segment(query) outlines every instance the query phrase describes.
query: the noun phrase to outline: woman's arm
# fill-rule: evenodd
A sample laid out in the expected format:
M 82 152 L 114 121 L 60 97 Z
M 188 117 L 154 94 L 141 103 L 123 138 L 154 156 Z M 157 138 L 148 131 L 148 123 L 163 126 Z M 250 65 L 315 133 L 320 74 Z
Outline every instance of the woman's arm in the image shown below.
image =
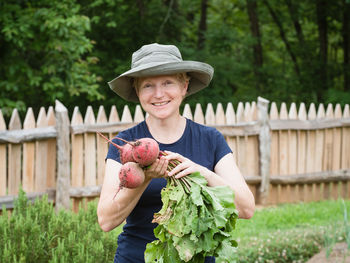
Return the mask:
M 145 180 L 142 185 L 134 189 L 123 188 L 115 195 L 119 185 L 119 179 L 118 177 L 119 171 L 122 165 L 118 162 L 111 159 L 107 159 L 105 167 L 105 174 L 100 197 L 97 209 L 98 221 L 101 228 L 105 231 L 109 231 L 120 225 L 127 218 L 134 208 L 139 200 L 142 194 L 147 187 L 152 178 L 157 178 L 165 175 L 168 162 L 165 158 L 160 158 L 145 171 Z
M 239 213 L 239 218 L 249 219 L 253 216 L 255 207 L 255 200 L 253 195 L 245 181 L 239 169 L 236 164 L 232 153 L 230 153 L 221 158 L 214 168 L 214 172 L 200 165 L 195 163 L 179 154 L 175 153 L 171 153 L 167 156 L 168 160 L 173 159 L 178 159 L 181 163 L 170 172 L 167 174 L 170 176 L 174 176 L 178 178 L 185 176 L 194 172 L 200 172 L 207 180 L 209 186 L 215 186 L 226 185 L 230 187 L 234 191 L 235 195 L 235 204 L 237 209 Z

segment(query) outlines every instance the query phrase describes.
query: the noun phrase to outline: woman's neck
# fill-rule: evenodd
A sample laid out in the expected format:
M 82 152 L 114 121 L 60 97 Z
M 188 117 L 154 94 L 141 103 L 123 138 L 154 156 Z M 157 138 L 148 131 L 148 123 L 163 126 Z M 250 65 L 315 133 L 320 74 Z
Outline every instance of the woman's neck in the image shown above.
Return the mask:
M 185 130 L 186 124 L 186 120 L 183 116 L 179 115 L 178 115 L 173 116 L 173 117 L 165 119 L 158 119 L 151 116 L 147 116 L 146 123 L 151 134 L 157 141 L 161 143 L 168 144 L 173 143 L 180 139 L 183 134 Z

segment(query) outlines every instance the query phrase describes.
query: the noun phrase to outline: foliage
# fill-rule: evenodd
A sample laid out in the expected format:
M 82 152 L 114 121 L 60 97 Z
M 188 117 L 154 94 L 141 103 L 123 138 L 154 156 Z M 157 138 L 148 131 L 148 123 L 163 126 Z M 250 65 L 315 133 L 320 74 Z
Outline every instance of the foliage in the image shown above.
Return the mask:
M 90 18 L 80 14 L 80 7 L 73 0 L 55 1 L 42 0 L 38 1 L 6 1 L 0 4 L 0 58 L 1 62 L 0 69 L 0 106 L 7 114 L 10 108 L 17 107 L 21 110 L 31 105 L 36 111 L 41 106 L 51 105 L 56 98 L 66 103 L 70 101 L 69 97 L 85 94 L 89 100 L 93 100 L 103 98 L 98 90 L 97 76 L 89 70 L 90 65 L 96 62 L 97 58 L 88 56 L 93 46 L 92 41 L 86 37 L 86 32 L 90 30 Z
M 186 182 L 179 180 L 176 181 L 169 179 L 166 187 L 162 190 L 161 194 L 163 206 L 161 210 L 155 214 L 153 222 L 158 223 L 158 225 L 154 231 L 157 240 L 147 244 L 145 254 L 145 262 L 204 262 L 206 256 L 216 256 L 216 262 L 231 262 L 236 251 L 237 242 L 233 239 L 233 234 L 238 213 L 233 202 L 234 198 L 234 194 L 230 188 L 226 187 L 208 187 L 205 179 L 198 173 L 194 173 L 186 177 Z
M 76 105 L 83 111 L 91 104 L 96 110 L 101 103 L 107 108 L 115 104 L 120 111 L 126 102 L 115 95 L 109 88 L 107 83 L 130 67 L 131 54 L 142 45 L 154 42 L 177 45 L 181 51 L 185 60 L 199 60 L 211 64 L 215 69 L 213 81 L 207 89 L 187 98 L 185 102 L 193 106 L 197 103 L 223 103 L 256 100 L 258 95 L 277 102 L 336 103 L 343 105 L 349 101 L 350 79 L 349 37 L 346 28 L 350 26 L 349 17 L 346 10 L 350 10 L 350 2 L 346 0 L 330 4 L 326 1 L 299 1 L 275 0 L 271 1 L 241 0 L 217 0 L 207 1 L 206 29 L 199 33 L 202 0 L 187 1 L 181 0 L 141 0 L 137 1 L 117 0 L 58 0 L 23 1 L 5 0 L 0 5 L 0 60 L 0 108 L 8 115 L 15 106 L 22 112 L 30 105 L 37 112 L 38 107 L 52 105 L 57 97 L 71 110 Z M 260 31 L 260 39 L 252 35 L 252 27 L 247 8 L 247 2 L 256 2 L 255 18 Z M 257 65 L 254 58 L 256 44 L 261 41 L 262 63 Z M 203 45 L 199 48 L 198 41 L 201 34 L 205 36 Z M 323 8 L 323 13 L 316 12 Z
M 57 213 L 55 211 L 52 203 L 48 202 L 47 196 L 36 200 L 32 205 L 28 200 L 24 192 L 20 191 L 19 197 L 16 201 L 12 214 L 10 215 L 5 211 L 0 218 L 0 262 L 64 262 L 112 262 L 115 253 L 117 236 L 120 232 L 120 228 L 108 233 L 104 233 L 99 227 L 97 223 L 96 206 L 96 202 L 89 203 L 86 210 L 82 209 L 77 214 L 63 210 Z

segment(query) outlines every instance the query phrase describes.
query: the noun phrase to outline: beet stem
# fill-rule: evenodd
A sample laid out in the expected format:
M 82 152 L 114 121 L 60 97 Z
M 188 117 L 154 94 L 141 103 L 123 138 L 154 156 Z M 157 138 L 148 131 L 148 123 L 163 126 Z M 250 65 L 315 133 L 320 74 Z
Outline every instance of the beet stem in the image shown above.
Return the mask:
M 122 149 L 122 147 L 116 144 L 101 133 L 99 132 L 97 132 L 100 136 L 106 140 L 114 146 L 120 150 Z

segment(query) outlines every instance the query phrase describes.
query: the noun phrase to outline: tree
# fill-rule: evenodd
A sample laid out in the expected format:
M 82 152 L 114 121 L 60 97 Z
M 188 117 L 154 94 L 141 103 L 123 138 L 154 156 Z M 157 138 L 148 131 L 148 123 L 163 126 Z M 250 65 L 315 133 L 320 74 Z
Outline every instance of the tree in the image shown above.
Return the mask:
M 85 94 L 89 100 L 100 99 L 101 95 L 98 91 L 97 76 L 90 71 L 90 65 L 94 63 L 97 59 L 88 56 L 93 46 L 90 40 L 85 35 L 90 28 L 90 21 L 88 17 L 79 14 L 79 6 L 72 1 L 68 0 L 57 1 L 47 0 L 33 1 L 7 1 L 0 4 L 0 26 L 1 30 L 0 37 L 0 58 L 1 62 L 0 67 L 0 106 L 6 114 L 14 107 L 24 110 L 28 105 L 38 110 L 38 107 L 51 105 L 56 98 L 67 102 L 70 97 Z

